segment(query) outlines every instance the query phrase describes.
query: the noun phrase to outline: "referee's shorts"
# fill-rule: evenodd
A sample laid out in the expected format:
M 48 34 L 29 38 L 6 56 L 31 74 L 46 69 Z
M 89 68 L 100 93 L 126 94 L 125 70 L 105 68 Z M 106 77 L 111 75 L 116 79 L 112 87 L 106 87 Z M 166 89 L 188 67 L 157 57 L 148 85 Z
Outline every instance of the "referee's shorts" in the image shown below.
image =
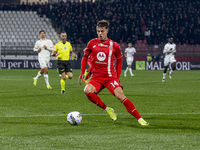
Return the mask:
M 72 72 L 71 64 L 70 61 L 64 61 L 58 60 L 57 63 L 57 67 L 60 75 L 61 74 L 64 72 Z

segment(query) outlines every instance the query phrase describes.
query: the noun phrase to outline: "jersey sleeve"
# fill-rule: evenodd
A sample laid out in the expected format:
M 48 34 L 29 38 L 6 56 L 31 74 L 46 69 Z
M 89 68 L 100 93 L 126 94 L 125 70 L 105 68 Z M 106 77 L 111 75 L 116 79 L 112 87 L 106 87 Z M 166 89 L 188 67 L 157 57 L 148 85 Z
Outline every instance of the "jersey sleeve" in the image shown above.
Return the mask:
M 167 45 L 167 43 L 164 47 L 163 53 L 165 53 L 163 54 L 167 53 L 168 50 Z
M 54 46 L 55 48 L 54 52 L 58 52 L 59 46 L 58 48 L 58 43 Z
M 127 47 L 125 50 L 125 53 L 127 53 Z
M 33 49 L 34 51 L 38 51 L 39 48 L 38 41 L 35 43 L 35 45 Z
M 176 52 L 176 43 L 174 47 L 174 52 Z
M 50 51 L 54 51 L 55 49 L 55 48 L 52 41 L 50 39 L 48 43 L 50 45 L 47 45 L 47 49 Z
M 84 53 L 88 55 L 92 52 L 92 41 L 89 41 L 86 48 L 84 49 Z
M 123 56 L 121 51 L 120 46 L 118 43 L 115 43 L 114 46 L 115 52 L 115 56 L 117 59 L 122 57 Z
M 71 43 L 70 44 L 70 52 L 72 52 L 73 51 Z

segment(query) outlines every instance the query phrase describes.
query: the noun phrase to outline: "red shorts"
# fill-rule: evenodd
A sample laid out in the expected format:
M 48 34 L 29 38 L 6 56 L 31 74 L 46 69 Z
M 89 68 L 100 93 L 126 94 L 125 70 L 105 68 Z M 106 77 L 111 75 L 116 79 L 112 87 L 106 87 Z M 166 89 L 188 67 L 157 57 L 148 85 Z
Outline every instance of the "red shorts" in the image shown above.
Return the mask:
M 120 83 L 120 82 L 117 77 L 105 77 L 107 78 L 99 77 L 92 77 L 90 81 L 89 80 L 88 84 L 92 84 L 96 89 L 96 91 L 97 95 L 100 91 L 106 87 L 114 96 L 114 91 L 117 87 L 121 87 L 123 90 L 123 87 Z

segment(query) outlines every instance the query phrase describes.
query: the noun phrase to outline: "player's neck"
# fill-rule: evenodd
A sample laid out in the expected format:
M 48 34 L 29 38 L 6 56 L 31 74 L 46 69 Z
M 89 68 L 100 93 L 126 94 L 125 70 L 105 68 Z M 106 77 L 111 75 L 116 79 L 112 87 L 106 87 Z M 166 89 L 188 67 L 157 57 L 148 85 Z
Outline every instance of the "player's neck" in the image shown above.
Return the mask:
M 108 40 L 108 38 L 103 39 L 105 40 L 101 40 L 99 41 L 104 42 Z
M 63 44 L 67 43 L 65 42 L 67 41 L 62 41 Z
M 41 40 L 46 40 L 46 38 L 41 38 Z

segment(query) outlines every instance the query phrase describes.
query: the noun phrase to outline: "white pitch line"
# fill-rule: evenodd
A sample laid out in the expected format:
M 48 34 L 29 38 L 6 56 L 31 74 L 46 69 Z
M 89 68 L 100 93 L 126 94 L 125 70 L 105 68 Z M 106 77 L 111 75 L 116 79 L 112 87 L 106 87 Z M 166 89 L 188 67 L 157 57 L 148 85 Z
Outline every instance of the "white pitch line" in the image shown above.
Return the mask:
M 54 114 L 52 115 L 29 115 L 13 116 L 0 116 L 0 118 L 22 118 L 37 117 L 54 117 L 61 116 L 65 116 L 68 114 Z M 141 113 L 141 115 L 200 115 L 200 113 Z M 87 116 L 103 116 L 108 114 L 82 114 L 80 115 Z M 119 113 L 116 115 L 131 115 L 128 113 Z

